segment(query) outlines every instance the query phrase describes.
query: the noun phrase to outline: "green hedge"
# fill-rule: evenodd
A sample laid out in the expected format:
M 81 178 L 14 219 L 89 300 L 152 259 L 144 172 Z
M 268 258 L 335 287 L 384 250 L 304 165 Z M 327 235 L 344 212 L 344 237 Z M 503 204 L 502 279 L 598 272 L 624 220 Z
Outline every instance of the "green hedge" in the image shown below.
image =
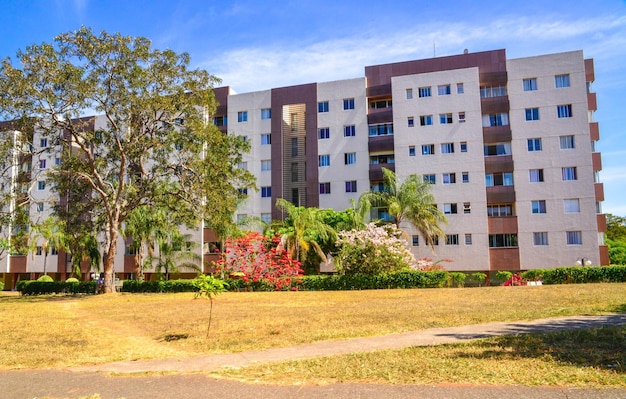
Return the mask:
M 16 289 L 23 295 L 34 295 L 57 294 L 96 294 L 97 284 L 95 281 L 83 282 L 61 282 L 51 281 L 53 282 L 30 280 L 25 280 L 17 282 Z
M 182 279 L 180 280 L 152 281 L 124 280 L 121 290 L 122 292 L 143 293 L 188 292 L 195 292 L 199 289 L 193 285 L 193 280 L 189 279 Z
M 314 291 L 343 290 L 382 289 L 405 288 L 433 288 L 445 286 L 448 280 L 448 273 L 444 271 L 439 271 L 425 272 L 404 270 L 398 272 L 375 275 L 360 274 L 348 275 L 327 275 L 305 276 L 300 278 L 302 282 L 299 286 L 300 290 Z
M 529 281 L 540 280 L 545 284 L 575 284 L 586 283 L 609 282 L 626 282 L 626 265 L 620 266 L 582 267 L 565 267 L 553 269 L 530 270 L 526 272 L 522 273 L 522 277 Z

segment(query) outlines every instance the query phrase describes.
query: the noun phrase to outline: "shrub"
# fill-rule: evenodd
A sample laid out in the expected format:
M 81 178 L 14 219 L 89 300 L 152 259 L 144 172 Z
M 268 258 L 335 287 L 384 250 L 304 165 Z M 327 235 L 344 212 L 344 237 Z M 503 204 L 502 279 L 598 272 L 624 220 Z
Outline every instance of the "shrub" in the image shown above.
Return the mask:
M 343 290 L 379 289 L 410 288 L 439 288 L 445 286 L 448 280 L 448 272 L 444 271 L 439 271 L 425 272 L 414 270 L 402 270 L 397 272 L 380 274 L 376 275 L 359 273 L 344 275 L 330 275 L 304 276 L 300 278 L 302 282 L 299 289 L 310 291 Z
M 96 292 L 97 285 L 95 281 L 73 283 L 49 281 L 27 280 L 22 280 L 17 283 L 16 288 L 22 295 L 35 295 L 58 294 L 95 294 Z
M 496 274 L 496 279 L 500 284 L 512 278 L 512 273 L 508 271 L 498 271 Z
M 450 272 L 448 273 L 449 277 L 449 286 L 463 287 L 465 280 L 467 276 L 465 273 L 459 272 Z
M 54 280 L 48 275 L 41 275 L 37 280 L 37 281 L 44 282 L 53 282 Z
M 470 276 L 471 281 L 475 282 L 479 285 L 477 286 L 482 286 L 482 285 L 486 279 L 487 275 L 485 273 L 479 272 L 475 272 L 477 273 L 472 273 Z
M 401 238 L 402 232 L 393 224 L 379 226 L 369 223 L 364 230 L 353 230 L 340 232 L 337 244 L 340 248 L 335 260 L 342 271 L 346 274 L 377 274 L 393 272 L 417 266 L 412 254 Z
M 0 283 L 0 291 L 4 290 L 4 284 L 1 280 Z
M 72 277 L 67 279 L 64 281 L 67 283 L 79 283 L 79 280 L 76 278 Z

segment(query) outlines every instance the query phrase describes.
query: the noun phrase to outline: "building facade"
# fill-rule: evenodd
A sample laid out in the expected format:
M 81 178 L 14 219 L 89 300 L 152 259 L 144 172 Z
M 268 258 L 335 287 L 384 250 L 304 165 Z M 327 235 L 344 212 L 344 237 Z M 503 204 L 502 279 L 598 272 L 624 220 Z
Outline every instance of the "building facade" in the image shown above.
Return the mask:
M 462 271 L 523 270 L 581 264 L 605 265 L 609 263 L 608 248 L 603 244 L 607 221 L 601 210 L 604 188 L 600 181 L 601 157 L 595 146 L 599 138 L 598 123 L 593 118 L 597 99 L 590 86 L 594 79 L 593 61 L 578 51 L 507 60 L 505 49 L 365 67 L 365 76 L 353 79 L 300 85 L 239 94 L 227 86 L 214 89 L 219 105 L 213 119 L 222 132 L 246 137 L 252 147 L 240 166 L 256 175 L 258 191 L 248 190 L 248 198 L 239 208 L 237 218 L 256 216 L 267 222 L 283 217 L 275 206 L 276 199 L 285 198 L 296 205 L 343 210 L 366 191 L 382 189 L 382 168 L 394 170 L 401 180 L 411 174 L 418 174 L 431 183 L 438 208 L 445 214 L 449 222 L 441 227 L 447 235 L 437 240 L 434 253 L 411 225 L 400 226 L 410 235 L 410 247 L 417 258 L 447 259 L 446 269 Z M 13 160 L 10 184 L 18 188 L 17 193 L 30 192 L 29 217 L 35 222 L 45 219 L 56 200 L 44 181 L 45 169 L 60 161 L 54 151 L 40 151 L 49 145 L 34 132 L 32 156 Z M 0 272 L 11 286 L 19 275 L 30 279 L 46 271 L 66 276 L 71 272 L 71 259 L 53 252 L 46 259 L 37 253 L 33 256 L 5 256 L 6 269 Z M 131 277 L 135 269 L 134 258 L 128 251 L 129 242 L 121 242 L 115 267 L 121 278 Z M 207 262 L 211 256 L 206 243 L 218 240 L 210 231 L 198 232 Z M 385 209 L 376 209 L 372 217 L 385 218 Z M 0 129 L 15 139 L 7 124 Z
M 590 86 L 594 79 L 593 60 L 584 59 L 581 51 L 507 60 L 505 49 L 366 67 L 363 78 L 271 89 L 259 92 L 236 94 L 226 87 L 216 90 L 221 106 L 216 119 L 224 131 L 246 137 L 253 147 L 242 165 L 257 176 L 258 192 L 248 192 L 249 197 L 239 210 L 239 217 L 255 215 L 266 221 L 282 217 L 274 206 L 276 198 L 284 198 L 297 205 L 343 210 L 366 191 L 382 188 L 382 167 L 394 170 L 401 179 L 415 173 L 430 181 L 439 208 L 449 221 L 443 228 L 447 236 L 438 240 L 434 253 L 411 225 L 401 226 L 411 235 L 411 249 L 418 258 L 449 259 L 446 269 L 464 271 L 524 270 L 577 264 L 608 265 L 608 250 L 603 241 L 607 221 L 601 211 L 604 189 L 598 178 L 602 160 L 594 145 L 599 139 L 598 123 L 593 119 L 597 99 Z M 383 208 L 373 217 L 386 217 Z

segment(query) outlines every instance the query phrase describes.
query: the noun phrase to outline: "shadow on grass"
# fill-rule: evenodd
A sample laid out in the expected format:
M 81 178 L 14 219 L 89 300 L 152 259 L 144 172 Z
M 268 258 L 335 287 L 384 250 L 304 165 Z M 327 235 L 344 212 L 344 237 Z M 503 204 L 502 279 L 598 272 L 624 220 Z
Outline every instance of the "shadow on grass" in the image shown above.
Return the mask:
M 610 310 L 617 313 L 626 313 L 626 303 L 617 306 L 614 308 Z
M 626 325 L 619 326 L 583 329 L 537 334 L 524 334 L 508 336 L 493 337 L 473 344 L 483 350 L 479 353 L 472 353 L 471 355 L 459 354 L 458 358 L 466 358 L 498 360 L 512 360 L 528 358 L 544 361 L 552 361 L 578 367 L 591 367 L 613 371 L 622 374 L 626 373 Z
M 10 293 L 12 294 L 0 294 L 0 303 L 37 303 L 41 302 L 62 301 L 73 301 L 78 300 L 85 299 L 89 297 L 93 297 L 95 295 L 79 294 L 68 294 L 34 295 L 22 295 L 16 294 Z

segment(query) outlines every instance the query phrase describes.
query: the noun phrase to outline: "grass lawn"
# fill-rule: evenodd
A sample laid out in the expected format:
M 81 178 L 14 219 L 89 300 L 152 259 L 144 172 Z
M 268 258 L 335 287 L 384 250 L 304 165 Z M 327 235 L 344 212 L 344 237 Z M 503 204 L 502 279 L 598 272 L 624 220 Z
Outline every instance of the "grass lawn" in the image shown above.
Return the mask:
M 586 284 L 531 287 L 493 287 L 483 288 L 317 292 L 223 293 L 215 300 L 210 338 L 205 339 L 209 310 L 208 299 L 195 299 L 191 293 L 171 294 L 118 294 L 76 297 L 51 296 L 39 297 L 23 297 L 0 294 L 0 369 L 41 368 L 103 363 L 118 360 L 172 357 L 254 350 L 328 340 L 377 335 L 436 327 L 456 326 L 494 321 L 530 320 L 542 317 L 626 312 L 626 284 Z M 405 359 L 397 363 L 411 374 L 438 375 L 447 382 L 469 381 L 459 374 L 461 369 L 483 370 L 479 375 L 491 375 L 499 384 L 521 373 L 518 368 L 528 370 L 529 376 L 541 373 L 535 368 L 551 357 L 548 366 L 569 367 L 583 375 L 570 384 L 584 384 L 594 370 L 620 376 L 624 385 L 624 364 L 613 366 L 607 354 L 624 353 L 625 329 L 607 329 L 595 333 L 596 338 L 582 337 L 581 342 L 606 342 L 607 336 L 618 337 L 609 342 L 622 343 L 621 347 L 614 344 L 593 363 L 589 360 L 568 361 L 554 354 L 562 342 L 570 341 L 573 337 L 557 338 L 549 347 L 533 346 L 542 356 L 522 355 L 518 348 L 527 344 L 505 341 L 509 336 L 460 345 L 378 352 L 285 364 L 271 367 L 289 367 L 299 371 L 285 378 L 283 382 L 320 381 L 325 379 L 400 382 L 426 382 L 430 380 L 394 373 L 392 365 L 386 362 L 395 359 Z M 426 359 L 455 365 L 448 374 L 440 372 L 441 364 L 423 365 Z M 333 362 L 339 362 L 337 370 L 346 369 L 346 375 L 323 372 Z M 246 370 L 250 373 L 276 380 L 275 372 Z M 363 375 L 349 371 L 351 362 L 370 372 Z M 513 364 L 505 368 L 511 376 L 496 373 L 496 364 Z M 315 362 L 323 366 L 319 377 L 313 371 Z M 455 355 L 436 355 L 444 348 Z M 512 354 L 506 358 L 498 357 L 502 352 Z M 474 382 L 486 382 L 475 377 L 468 377 Z M 589 386 L 603 383 L 588 381 Z M 548 339 L 541 339 L 542 345 L 547 345 Z M 312 371 L 308 375 L 299 366 Z M 554 376 L 555 381 L 569 381 Z M 373 375 L 374 370 L 386 375 Z M 607 380 L 604 385 L 615 385 Z M 552 385 L 550 381 L 538 382 Z

